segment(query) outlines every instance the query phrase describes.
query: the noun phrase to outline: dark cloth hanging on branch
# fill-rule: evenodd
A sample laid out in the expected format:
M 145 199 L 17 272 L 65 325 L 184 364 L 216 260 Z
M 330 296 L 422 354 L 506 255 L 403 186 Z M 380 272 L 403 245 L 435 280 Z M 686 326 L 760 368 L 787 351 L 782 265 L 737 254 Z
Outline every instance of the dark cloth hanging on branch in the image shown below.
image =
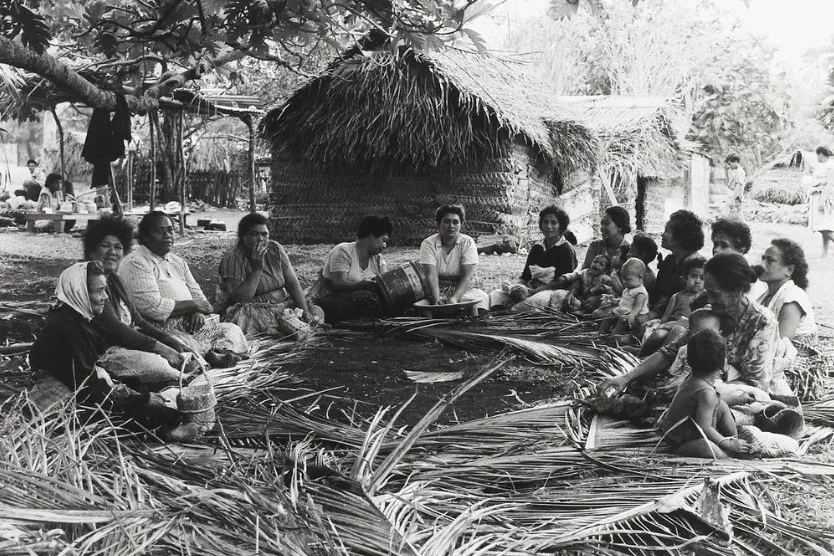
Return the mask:
M 116 108 L 112 120 L 108 109 L 94 108 L 88 128 L 84 146 L 81 154 L 86 161 L 93 164 L 92 187 L 108 185 L 110 180 L 110 162 L 123 157 L 125 153 L 125 141 L 131 141 L 131 129 L 130 112 L 123 94 L 116 94 Z

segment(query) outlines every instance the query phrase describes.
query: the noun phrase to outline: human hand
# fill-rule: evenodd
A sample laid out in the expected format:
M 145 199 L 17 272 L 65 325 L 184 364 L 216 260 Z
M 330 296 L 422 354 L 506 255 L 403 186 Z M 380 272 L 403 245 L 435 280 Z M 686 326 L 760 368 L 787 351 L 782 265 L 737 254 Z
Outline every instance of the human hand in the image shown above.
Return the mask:
M 679 386 L 678 384 L 670 383 L 669 383 L 658 386 L 656 389 L 658 395 L 665 399 L 673 397 L 677 391 Z
M 183 354 L 172 349 L 168 350 L 165 350 L 165 353 L 161 355 L 166 361 L 170 366 L 176 369 L 180 369 L 182 365 L 186 362 L 188 357 L 191 357 Z
M 628 385 L 628 381 L 625 375 L 610 378 L 603 381 L 597 388 L 598 395 L 608 398 L 613 398 L 619 396 L 625 389 Z
M 205 316 L 201 313 L 192 313 L 183 317 L 186 331 L 192 334 L 201 329 L 205 324 Z
M 625 319 L 629 327 L 632 328 L 634 327 L 636 320 L 636 316 L 632 314 L 627 314 L 629 315 L 626 315 Z
M 756 401 L 756 396 L 751 392 L 746 392 L 742 390 L 738 390 L 727 394 L 723 394 L 721 398 L 729 406 L 747 405 Z
M 268 246 L 268 242 L 258 242 L 253 248 L 250 257 L 250 263 L 254 270 L 263 270 L 265 257 L 267 250 Z
M 447 298 L 445 305 L 446 304 L 454 304 L 459 303 L 459 299 L 456 295 L 452 295 Z
M 210 314 L 213 312 L 213 308 L 211 304 L 205 299 L 194 300 L 199 313 Z
M 306 322 L 312 324 L 318 324 L 319 322 L 318 315 L 308 309 L 304 309 L 303 312 L 302 319 Z

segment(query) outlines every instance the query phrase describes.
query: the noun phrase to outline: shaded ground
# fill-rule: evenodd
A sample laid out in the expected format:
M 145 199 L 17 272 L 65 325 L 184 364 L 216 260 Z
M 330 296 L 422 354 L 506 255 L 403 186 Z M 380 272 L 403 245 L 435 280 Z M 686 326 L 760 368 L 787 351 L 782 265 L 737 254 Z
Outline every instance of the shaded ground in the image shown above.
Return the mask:
M 355 400 L 360 414 L 373 414 L 379 406 L 398 406 L 417 392 L 417 397 L 403 414 L 402 423 L 414 423 L 440 397 L 455 387 L 456 383 L 416 384 L 405 377 L 404 370 L 463 370 L 468 376 L 492 359 L 494 352 L 472 354 L 452 347 L 406 339 L 369 338 L 362 334 L 333 335 L 328 344 L 309 352 L 302 360 L 284 368 L 303 379 L 307 386 L 320 390 L 339 386 L 339 395 Z M 81 257 L 80 235 L 31 234 L 16 230 L 0 229 L 0 303 L 49 299 L 60 271 Z M 515 408 L 544 399 L 571 396 L 574 386 L 570 379 L 552 370 L 519 362 L 499 372 L 463 397 L 441 421 L 466 420 Z M 834 257 L 821 258 L 820 238 L 802 226 L 754 223 L 754 244 L 749 260 L 756 262 L 773 237 L 790 237 L 805 248 L 811 270 L 809 294 L 814 304 L 823 337 L 831 338 L 834 321 Z M 217 267 L 223 252 L 235 243 L 234 232 L 193 232 L 178 240 L 174 250 L 188 261 L 196 278 L 210 299 L 214 297 Z M 825 484 L 813 489 L 787 484 L 773 494 L 782 500 L 787 511 L 808 524 L 826 527 L 833 523 L 834 491 Z M 524 256 L 483 257 L 475 284 L 488 291 L 517 276 L 523 267 Z M 286 245 L 290 258 L 303 285 L 313 283 L 331 245 L 300 246 Z M 42 325 L 43 318 L 0 311 L 0 338 L 9 343 L 31 341 Z M 4 379 L 20 380 L 24 375 L 21 358 L 7 359 L 0 364 L 0 391 Z M 386 252 L 386 258 L 392 266 L 416 258 L 416 248 L 395 247 Z M 225 221 L 232 231 L 243 213 L 218 212 L 209 215 Z M 829 450 L 822 447 L 814 457 L 827 462 L 832 457 Z

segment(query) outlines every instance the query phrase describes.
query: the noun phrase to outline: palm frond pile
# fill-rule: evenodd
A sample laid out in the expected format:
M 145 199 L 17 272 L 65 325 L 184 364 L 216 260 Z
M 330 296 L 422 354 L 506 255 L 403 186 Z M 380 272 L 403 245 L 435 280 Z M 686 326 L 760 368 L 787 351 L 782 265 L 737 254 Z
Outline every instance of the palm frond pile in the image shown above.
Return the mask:
M 219 428 L 202 446 L 155 445 L 104 420 L 79 424 L 71 405 L 48 415 L 39 414 L 22 395 L 0 408 L 0 549 L 1 553 L 168 554 L 308 554 L 449 556 L 454 555 L 607 554 L 700 554 L 831 553 L 834 532 L 807 528 L 783 517 L 767 486 L 780 479 L 801 480 L 804 474 L 834 474 L 834 464 L 798 467 L 800 462 L 709 462 L 667 457 L 652 452 L 658 438 L 646 433 L 610 439 L 595 449 L 586 448 L 594 427 L 585 406 L 566 400 L 445 426 L 435 424 L 449 406 L 507 363 L 512 353 L 557 366 L 582 366 L 589 376 L 609 376 L 625 371 L 633 361 L 616 349 L 597 346 L 569 321 L 528 330 L 488 329 L 477 323 L 456 327 L 439 321 L 421 329 L 403 321 L 381 324 L 417 338 L 426 333 L 463 345 L 487 345 L 499 352 L 497 358 L 440 399 L 413 428 L 399 426 L 401 410 L 384 409 L 367 416 L 322 408 L 329 393 L 305 390 L 279 366 L 299 354 L 286 343 L 261 342 L 252 361 L 242 363 L 236 371 L 216 373 Z M 828 410 L 822 401 L 809 409 L 809 420 Z

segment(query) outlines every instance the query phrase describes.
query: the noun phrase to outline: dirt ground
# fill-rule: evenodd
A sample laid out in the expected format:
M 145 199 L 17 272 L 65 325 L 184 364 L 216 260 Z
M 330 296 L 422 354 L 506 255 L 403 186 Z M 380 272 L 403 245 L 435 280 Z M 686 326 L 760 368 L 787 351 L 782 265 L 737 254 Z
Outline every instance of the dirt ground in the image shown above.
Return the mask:
M 330 335 L 301 359 L 285 368 L 314 390 L 337 388 L 333 393 L 353 400 L 354 409 L 361 415 L 373 415 L 380 406 L 398 406 L 415 394 L 415 399 L 401 416 L 401 424 L 414 423 L 442 396 L 453 388 L 457 383 L 417 384 L 405 378 L 406 370 L 462 370 L 468 375 L 488 363 L 496 354 L 492 352 L 471 353 L 435 343 L 369 335 L 361 332 L 340 331 Z M 81 257 L 81 240 L 78 231 L 71 234 L 32 234 L 15 229 L 0 229 L 0 301 L 47 300 L 52 293 L 61 270 Z M 473 389 L 441 418 L 441 422 L 461 421 L 521 407 L 525 404 L 547 399 L 571 397 L 574 393 L 571 377 L 562 376 L 553 370 L 516 361 Z M 821 257 L 821 239 L 803 226 L 753 223 L 754 241 L 749 260 L 756 263 L 773 237 L 789 237 L 804 246 L 811 270 L 809 290 L 823 338 L 830 342 L 834 328 L 834 254 L 828 258 Z M 235 243 L 234 232 L 207 232 L 192 230 L 185 236 L 176 240 L 175 251 L 187 260 L 196 278 L 210 299 L 214 297 L 217 267 L 223 252 Z M 834 494 L 821 485 L 810 488 L 786 483 L 772 492 L 782 501 L 786 514 L 804 524 L 825 528 L 834 525 Z M 523 267 L 524 255 L 482 257 L 476 285 L 488 291 L 517 276 Z M 303 286 L 313 283 L 331 245 L 285 245 Z M 32 341 L 43 323 L 43 318 L 0 311 L 0 344 Z M 0 394 L 4 381 L 22 381 L 27 376 L 22 357 L 0 360 Z M 394 247 L 384 254 L 390 265 L 403 263 L 416 257 L 416 248 Z M 243 212 L 215 211 L 210 217 L 225 221 L 229 230 L 234 230 Z M 832 451 L 824 446 L 816 449 L 813 459 L 831 461 Z
M 329 336 L 325 343 L 293 365 L 292 371 L 316 387 L 327 388 L 339 386 L 343 395 L 375 406 L 400 404 L 417 391 L 418 397 L 404 416 L 418 419 L 422 411 L 452 387 L 454 383 L 416 384 L 405 378 L 405 370 L 475 370 L 488 362 L 494 353 L 467 353 L 455 348 L 433 344 L 420 344 L 408 339 Z M 59 271 L 81 257 L 80 231 L 69 234 L 35 234 L 7 228 L 0 230 L 0 301 L 46 300 L 52 294 Z M 516 364 L 484 383 L 456 408 L 460 420 L 519 406 L 521 401 L 532 402 L 568 394 L 571 385 L 556 373 Z M 834 323 L 834 298 L 829 291 L 834 285 L 834 256 L 822 259 L 819 237 L 802 226 L 754 223 L 754 244 L 749 260 L 755 263 L 772 238 L 785 236 L 795 240 L 805 247 L 811 269 L 809 294 L 814 301 L 823 336 L 831 336 Z M 186 236 L 176 240 L 175 251 L 187 260 L 194 275 L 210 299 L 214 298 L 219 259 L 235 242 L 235 232 L 209 232 L 190 230 Z M 524 263 L 524 255 L 483 256 L 475 284 L 488 292 L 519 275 Z M 286 245 L 291 261 L 303 285 L 313 283 L 331 245 Z M 8 343 L 32 341 L 43 320 L 20 315 L 0 314 L 0 336 Z M 417 248 L 393 247 L 384 254 L 390 265 L 402 263 L 417 257 Z M 244 211 L 212 211 L 210 217 L 226 222 L 228 230 L 234 230 Z

